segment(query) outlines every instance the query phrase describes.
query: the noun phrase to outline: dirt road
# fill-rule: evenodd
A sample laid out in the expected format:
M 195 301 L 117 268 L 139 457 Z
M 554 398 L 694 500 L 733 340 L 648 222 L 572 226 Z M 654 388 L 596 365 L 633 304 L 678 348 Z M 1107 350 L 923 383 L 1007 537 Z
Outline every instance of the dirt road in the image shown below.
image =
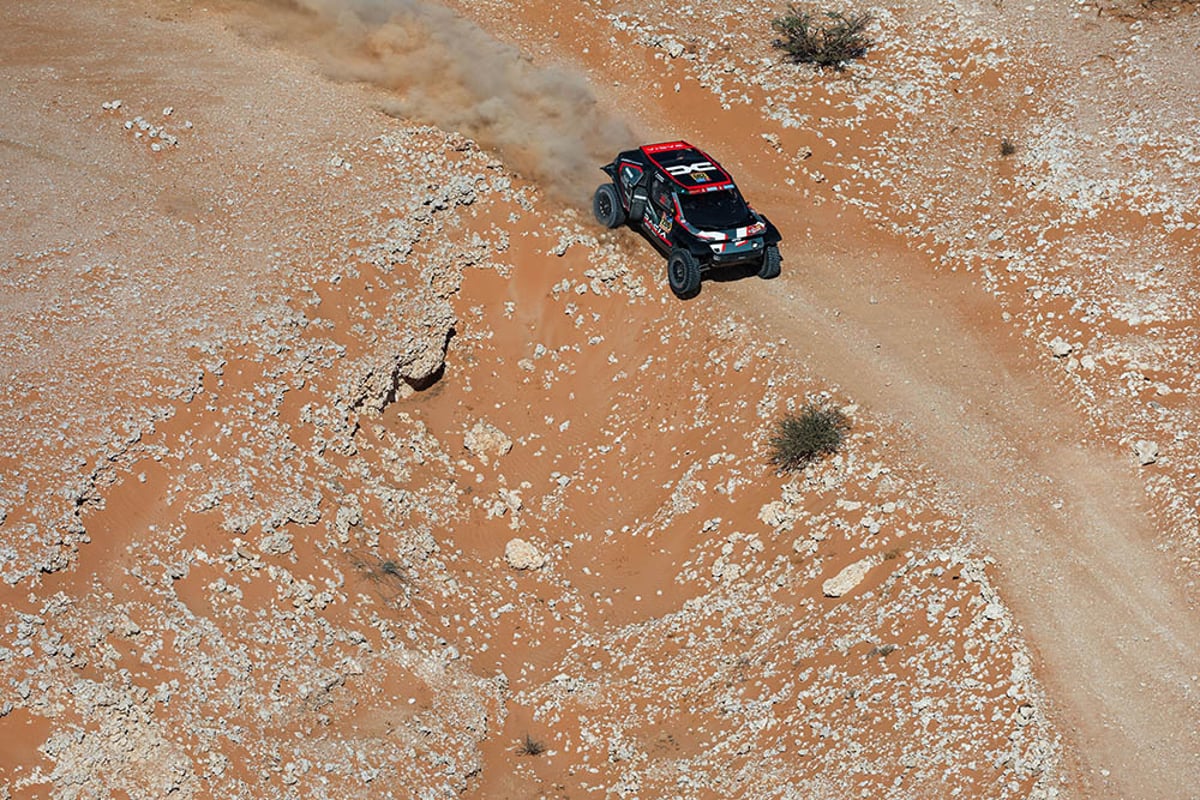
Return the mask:
M 933 466 L 977 534 L 981 548 L 998 558 L 1007 597 L 1044 665 L 1043 677 L 1059 705 L 1060 723 L 1072 735 L 1088 797 L 1189 797 L 1200 774 L 1196 665 L 1198 632 L 1195 615 L 1153 545 L 1153 530 L 1128 462 L 1103 445 L 1089 444 L 1095 432 L 1036 372 L 1032 357 L 1002 331 L 978 319 L 974 297 L 938 282 L 933 304 L 927 279 L 909 274 L 889 286 L 861 273 L 848 283 L 867 289 L 859 299 L 830 297 L 823 288 L 845 280 L 852 257 L 830 258 L 813 249 L 797 274 L 785 281 L 791 296 L 764 300 L 760 289 L 739 285 L 730 300 L 794 341 L 816 343 L 807 356 L 816 370 L 834 377 L 853 399 L 894 420 L 910 453 Z M 877 271 L 880 261 L 859 260 L 865 270 Z
M 531 12 L 517 40 L 526 52 L 539 52 L 552 41 L 559 57 L 579 61 L 615 108 L 642 110 L 638 127 L 651 138 L 685 138 L 702 144 L 734 168 L 752 201 L 786 232 L 784 278 L 767 288 L 756 281 L 706 283 L 703 291 L 795 345 L 793 353 L 873 413 L 892 420 L 910 456 L 930 464 L 1006 578 L 1004 591 L 1042 660 L 1043 676 L 1058 703 L 1059 722 L 1071 737 L 1084 797 L 1195 797 L 1200 783 L 1200 687 L 1196 675 L 1200 621 L 1155 545 L 1155 519 L 1148 515 L 1134 462 L 1091 424 L 1048 375 L 1045 356 L 1020 335 L 1020 321 L 1004 321 L 998 301 L 965 273 L 954 273 L 864 219 L 855 209 L 832 203 L 816 206 L 779 181 L 797 173 L 786 129 L 746 105 L 722 112 L 717 97 L 693 85 L 699 67 L 635 49 L 611 59 L 610 27 L 585 4 L 558 4 Z M 575 27 L 565 45 L 556 32 L 569 18 L 595 21 Z M 782 149 L 764 146 L 764 133 L 786 143 Z
M 363 48 L 322 55 L 328 32 L 244 14 L 245 5 L 214 3 L 215 13 L 171 2 L 27 9 L 4 65 L 29 100 L 4 128 L 5 162 L 20 179 L 9 190 L 13 367 L 27 384 L 6 386 L 6 531 L 25 547 L 25 532 L 105 498 L 67 546 L 36 541 L 47 553 L 74 551 L 31 588 L 8 590 L 6 607 L 38 617 L 47 647 L 35 652 L 32 616 L 11 634 L 11 772 L 35 791 L 85 765 L 111 771 L 113 786 L 145 787 L 169 770 L 189 790 L 233 785 L 249 797 L 327 776 L 304 765 L 323 758 L 335 791 L 391 791 L 358 756 L 417 781 L 436 772 L 449 788 L 543 795 L 551 784 L 604 793 L 624 771 L 670 784 L 717 760 L 711 784 L 694 787 L 695 797 L 761 774 L 771 758 L 813 769 L 814 796 L 845 797 L 858 766 L 843 751 L 858 740 L 905 739 L 871 754 L 897 796 L 933 796 L 944 765 L 921 748 L 930 724 L 963 727 L 962 717 L 923 715 L 916 704 L 948 699 L 991 716 L 954 764 L 960 787 L 993 773 L 1012 797 L 1039 776 L 1010 768 L 1021 681 L 988 671 L 1013 662 L 1011 639 L 981 637 L 954 569 L 919 551 L 920 532 L 860 548 L 861 518 L 795 543 L 761 517 L 787 488 L 767 478 L 753 438 L 779 398 L 763 388 L 791 358 L 858 405 L 898 464 L 929 466 L 939 507 L 953 507 L 1001 575 L 1076 770 L 1068 784 L 1081 798 L 1195 796 L 1200 782 L 1195 608 L 1158 548 L 1164 523 L 1146 510 L 1137 467 L 1116 441 L 1130 431 L 1094 425 L 1095 411 L 1029 331 L 1040 313 L 989 290 L 996 284 L 920 236 L 902 236 L 833 189 L 857 181 L 861 196 L 895 194 L 897 182 L 869 173 L 872 137 L 897 121 L 877 118 L 846 139 L 847 110 L 821 80 L 796 78 L 813 107 L 829 106 L 797 123 L 771 53 L 746 46 L 760 20 L 731 6 L 706 6 L 684 20 L 663 3 L 459 3 L 457 7 L 526 57 L 493 48 L 485 38 L 452 39 L 486 51 L 508 82 L 564 93 L 539 111 L 541 122 L 620 137 L 622 121 L 644 138 L 691 138 L 732 168 L 753 202 L 786 232 L 784 277 L 709 282 L 688 304 L 583 287 L 584 259 L 600 254 L 656 287 L 663 264 L 636 236 L 572 246 L 556 199 L 536 204 L 503 170 L 515 167 L 554 191 L 570 193 L 582 154 L 556 137 L 552 148 L 523 147 L 538 125 L 488 129 L 489 105 L 458 104 L 469 80 L 436 93 L 398 85 L 337 86 L 376 74 Z M 450 379 L 391 415 L 332 426 L 338 358 L 385 350 L 412 310 L 389 304 L 419 283 L 461 296 Z M 896 571 L 873 579 L 857 606 L 823 598 L 818 578 L 859 557 L 888 558 Z M 772 347 L 742 372 L 696 355 L 725 352 L 706 322 L 741 318 Z M 938 668 L 941 631 L 974 641 L 973 670 L 938 697 L 907 671 Z M 426 243 L 402 238 L 434 224 L 463 236 L 421 255 L 430 265 L 474 264 L 489 250 L 495 272 L 449 277 L 395 268 Z M 73 496 L 76 473 L 128 446 L 152 447 L 113 484 Z M 524 523 L 523 535 L 540 536 L 554 567 L 536 575 L 506 567 L 499 545 Z M 489 418 L 509 431 L 512 455 L 470 461 L 462 431 Z M 126 739 L 153 729 L 146 751 L 162 760 L 154 770 L 92 734 L 117 718 Z M 560 751 L 558 762 L 519 760 L 511 741 L 541 725 Z M 879 621 L 896 608 L 922 625 L 925 596 L 958 599 L 929 631 Z M 503 157 L 375 112 L 467 129 Z M 1025 86 L 990 82 L 996 106 L 1021 112 Z M 42 551 L 5 551 L 12 564 L 37 575 Z M 926 643 L 889 663 L 874 655 L 887 642 Z M 172 734 L 203 719 L 205 736 L 190 750 Z M 762 380 L 724 407 L 710 385 L 732 397 L 746 374 Z M 908 500 L 864 487 L 861 507 Z M 105 30 L 108 47 L 80 51 L 86 30 Z M 977 179 L 980 168 L 947 164 L 949 181 Z M 564 65 L 588 76 L 538 77 L 542 66 Z M 281 639 L 264 649 L 249 614 Z M 79 688 L 109 687 L 91 702 L 69 700 Z M 1007 192 L 1013 166 L 989 164 Z M 700 434 L 692 406 L 707 409 L 711 428 Z M 28 431 L 65 431 L 27 448 Z M 68 757 L 93 745 L 110 761 Z M 401 620 L 408 643 L 392 642 L 390 620 Z M 821 764 L 850 766 L 824 784 Z M 84 365 L 83 376 L 53 368 L 59 360 Z M 398 601 L 414 592 L 427 618 Z M 539 157 L 570 168 L 539 174 Z M 372 53 L 409 42 L 371 40 Z

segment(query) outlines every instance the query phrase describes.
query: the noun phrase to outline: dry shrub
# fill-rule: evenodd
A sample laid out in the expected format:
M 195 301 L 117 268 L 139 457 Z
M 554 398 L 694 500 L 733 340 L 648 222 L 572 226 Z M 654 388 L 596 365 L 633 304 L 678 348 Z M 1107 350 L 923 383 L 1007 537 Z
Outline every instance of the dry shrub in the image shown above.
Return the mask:
M 1086 5 L 1093 8 L 1098 16 L 1114 17 L 1126 22 L 1166 20 L 1176 16 L 1194 13 L 1200 4 L 1197 0 L 1096 0 Z
M 778 422 L 775 434 L 770 438 L 771 462 L 782 470 L 801 470 L 823 456 L 835 453 L 840 448 L 849 427 L 846 417 L 839 409 L 809 404 L 798 413 L 788 414 Z
M 772 27 L 782 37 L 774 41 L 774 46 L 785 51 L 793 62 L 814 64 L 819 67 L 830 67 L 837 70 L 843 69 L 848 62 L 862 57 L 873 43 L 865 34 L 866 27 L 872 20 L 872 16 L 866 12 L 848 15 L 840 11 L 827 11 L 819 16 L 790 3 L 787 13 L 773 20 Z
M 533 738 L 529 733 L 525 733 L 523 739 L 518 742 L 517 751 L 520 755 L 531 756 L 538 756 L 545 752 L 546 748 L 542 742 Z

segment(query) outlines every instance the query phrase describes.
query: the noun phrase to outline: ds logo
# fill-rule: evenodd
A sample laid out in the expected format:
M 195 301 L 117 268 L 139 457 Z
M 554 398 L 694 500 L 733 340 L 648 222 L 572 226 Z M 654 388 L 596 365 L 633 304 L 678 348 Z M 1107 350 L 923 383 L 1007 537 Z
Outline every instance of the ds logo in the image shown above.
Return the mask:
M 685 164 L 666 167 L 666 169 L 672 176 L 682 176 L 694 173 L 701 173 L 717 171 L 717 166 L 708 161 Z

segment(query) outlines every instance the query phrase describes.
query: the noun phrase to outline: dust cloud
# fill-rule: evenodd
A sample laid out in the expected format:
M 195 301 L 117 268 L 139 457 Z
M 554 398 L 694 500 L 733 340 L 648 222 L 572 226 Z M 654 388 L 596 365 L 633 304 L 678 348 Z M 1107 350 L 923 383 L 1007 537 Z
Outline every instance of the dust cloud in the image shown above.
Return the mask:
M 387 98 L 378 105 L 385 113 L 431 124 L 469 136 L 485 148 L 497 150 L 511 168 L 573 202 L 584 203 L 602 177 L 597 169 L 619 150 L 632 146 L 635 137 L 625 121 L 602 110 L 584 76 L 566 69 L 536 67 L 515 48 L 500 42 L 472 22 L 439 5 L 421 0 L 248 0 L 233 7 L 250 16 L 274 42 L 315 57 L 330 78 L 340 81 L 369 83 L 386 90 Z

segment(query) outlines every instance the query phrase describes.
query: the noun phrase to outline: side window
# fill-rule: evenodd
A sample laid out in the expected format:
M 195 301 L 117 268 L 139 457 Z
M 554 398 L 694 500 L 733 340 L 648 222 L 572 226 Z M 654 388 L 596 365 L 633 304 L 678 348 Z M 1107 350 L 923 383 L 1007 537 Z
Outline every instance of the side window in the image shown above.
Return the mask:
M 628 163 L 624 163 L 621 168 L 621 182 L 624 187 L 631 188 L 637 185 L 641 179 L 643 172 L 641 168 L 635 165 Z
M 671 194 L 666 181 L 661 174 L 656 173 L 652 182 L 651 191 L 651 197 L 656 206 L 662 209 L 667 209 L 672 206 L 670 194 Z

